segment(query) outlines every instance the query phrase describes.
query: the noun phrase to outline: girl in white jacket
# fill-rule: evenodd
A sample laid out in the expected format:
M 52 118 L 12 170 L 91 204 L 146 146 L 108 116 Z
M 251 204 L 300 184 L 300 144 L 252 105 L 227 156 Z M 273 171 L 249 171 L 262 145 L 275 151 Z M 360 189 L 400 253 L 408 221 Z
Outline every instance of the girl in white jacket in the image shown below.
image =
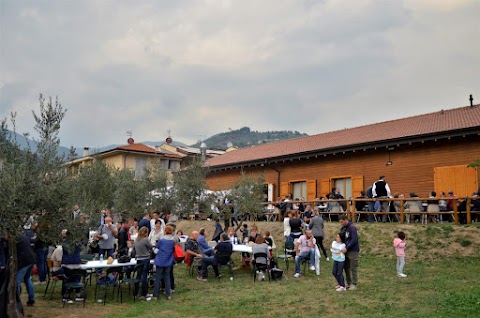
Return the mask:
M 345 233 L 338 233 L 336 237 L 336 241 L 332 241 L 331 253 L 332 251 L 332 257 L 334 261 L 332 272 L 333 275 L 336 279 L 338 284 L 336 287 L 336 291 L 346 291 L 345 286 L 343 272 L 345 257 L 344 253 L 341 251 L 346 248 L 345 241 Z

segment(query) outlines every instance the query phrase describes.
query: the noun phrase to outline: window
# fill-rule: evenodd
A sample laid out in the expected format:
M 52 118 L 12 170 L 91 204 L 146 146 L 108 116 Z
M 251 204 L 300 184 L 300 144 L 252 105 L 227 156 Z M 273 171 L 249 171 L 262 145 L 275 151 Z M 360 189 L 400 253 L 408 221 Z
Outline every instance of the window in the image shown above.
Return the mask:
M 332 182 L 333 186 L 331 186 L 337 188 L 341 191 L 340 192 L 344 198 L 348 198 L 352 197 L 352 179 L 350 178 L 343 178 L 339 179 L 332 179 Z
M 293 198 L 291 199 L 295 199 L 305 198 L 307 197 L 307 185 L 306 181 L 302 181 L 304 182 L 296 182 L 292 183 L 292 190 Z
M 135 177 L 138 178 L 142 178 L 145 176 L 147 164 L 146 158 L 136 158 L 135 161 Z
M 170 160 L 169 163 L 169 170 L 175 171 L 179 170 L 180 166 L 180 162 L 178 161 Z
M 160 162 L 160 169 L 162 169 L 167 170 L 169 167 L 169 160 L 167 159 L 161 159 Z

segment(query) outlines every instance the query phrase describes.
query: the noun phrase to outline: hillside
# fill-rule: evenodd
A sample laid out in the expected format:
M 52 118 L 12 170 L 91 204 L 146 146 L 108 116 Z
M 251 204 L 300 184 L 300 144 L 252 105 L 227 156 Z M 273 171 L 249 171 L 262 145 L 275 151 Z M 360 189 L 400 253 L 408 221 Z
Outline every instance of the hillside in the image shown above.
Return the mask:
M 12 131 L 8 131 L 8 137 L 11 142 L 15 139 L 21 149 L 27 149 L 29 146 L 32 152 L 36 152 L 37 148 L 37 142 L 30 138 L 26 137 L 23 135 Z M 58 151 L 58 156 L 62 157 L 67 158 L 70 152 L 69 147 L 59 146 Z M 76 153 L 79 153 L 78 149 Z
M 308 135 L 295 131 L 266 131 L 268 132 L 251 131 L 249 127 L 244 127 L 237 130 L 233 130 L 217 134 L 203 141 L 205 142 L 208 148 L 223 149 L 227 149 L 230 142 L 235 147 L 241 148 L 254 146 L 260 144 L 267 143 L 301 137 Z M 199 147 L 202 142 L 198 142 L 192 147 Z

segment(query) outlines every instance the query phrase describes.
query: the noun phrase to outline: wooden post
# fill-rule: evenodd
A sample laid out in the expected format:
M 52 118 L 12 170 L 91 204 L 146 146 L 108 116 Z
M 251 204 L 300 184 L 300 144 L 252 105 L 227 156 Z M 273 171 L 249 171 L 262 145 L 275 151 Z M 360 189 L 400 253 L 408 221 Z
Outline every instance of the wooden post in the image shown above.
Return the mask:
M 471 224 L 471 205 L 470 207 L 471 202 L 471 198 L 469 197 L 467 198 L 466 209 L 466 220 L 467 224 Z
M 453 200 L 454 223 L 455 224 L 457 225 L 459 223 L 458 208 L 458 204 L 457 206 L 458 200 L 459 199 L 455 198 Z
M 401 198 L 400 201 L 400 223 L 403 224 L 404 224 L 405 217 L 404 212 L 404 198 Z
M 346 203 L 347 216 L 349 220 L 351 220 L 353 223 L 353 217 L 351 218 L 349 217 L 353 215 L 352 211 L 350 209 L 350 200 L 347 200 Z
M 355 214 L 356 210 L 356 203 L 354 197 L 352 200 L 353 209 L 352 210 L 352 222 L 356 222 L 356 215 L 355 217 L 356 213 Z M 350 200 L 349 201 L 350 203 Z

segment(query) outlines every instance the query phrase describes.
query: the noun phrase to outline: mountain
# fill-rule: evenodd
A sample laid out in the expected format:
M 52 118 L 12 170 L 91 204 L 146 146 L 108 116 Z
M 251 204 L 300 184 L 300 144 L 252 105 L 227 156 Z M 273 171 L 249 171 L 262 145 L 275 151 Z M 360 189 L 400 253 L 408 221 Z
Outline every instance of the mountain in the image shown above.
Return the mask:
M 226 149 L 228 148 L 227 144 L 232 143 L 233 146 L 240 148 L 249 147 L 261 144 L 306 136 L 308 135 L 297 131 L 266 131 L 268 132 L 251 131 L 249 127 L 244 127 L 237 130 L 233 130 L 217 134 L 203 141 L 207 146 L 209 148 L 222 149 Z M 200 141 L 191 146 L 195 147 L 199 147 L 201 143 Z
M 18 145 L 19 145 L 20 149 L 27 149 L 29 146 L 32 152 L 36 152 L 37 150 L 37 144 L 34 140 L 24 136 L 24 135 L 10 131 L 8 131 L 8 137 L 11 141 L 15 138 Z M 64 158 L 68 158 L 70 151 L 68 147 L 61 146 L 60 145 L 57 153 L 60 157 L 64 156 Z M 78 148 L 77 151 L 78 153 Z

